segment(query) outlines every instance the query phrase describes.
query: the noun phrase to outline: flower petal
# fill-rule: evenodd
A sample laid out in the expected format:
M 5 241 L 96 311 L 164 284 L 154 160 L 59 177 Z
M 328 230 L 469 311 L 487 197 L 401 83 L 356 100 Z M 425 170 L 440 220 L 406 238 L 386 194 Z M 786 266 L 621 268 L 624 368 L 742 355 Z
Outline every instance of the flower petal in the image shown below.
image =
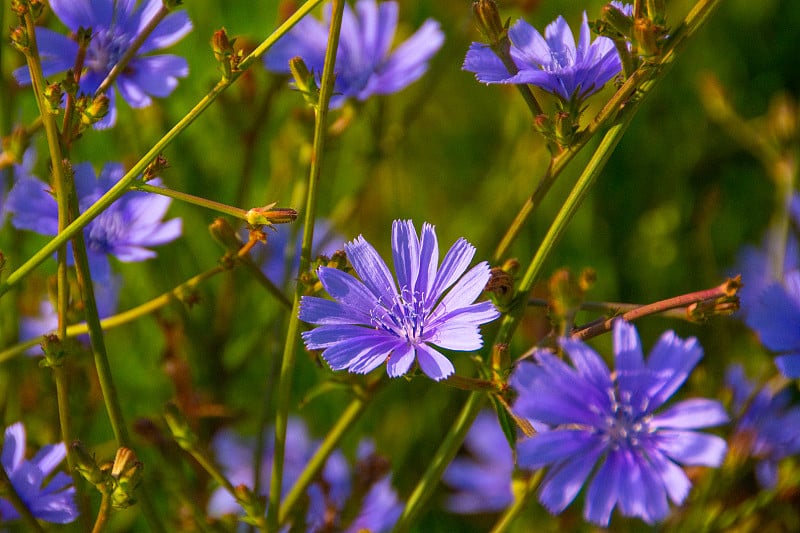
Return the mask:
M 433 380 L 438 381 L 447 377 L 454 373 L 454 367 L 450 360 L 433 348 L 424 343 L 421 343 L 416 346 L 416 354 L 418 363 L 423 372 Z

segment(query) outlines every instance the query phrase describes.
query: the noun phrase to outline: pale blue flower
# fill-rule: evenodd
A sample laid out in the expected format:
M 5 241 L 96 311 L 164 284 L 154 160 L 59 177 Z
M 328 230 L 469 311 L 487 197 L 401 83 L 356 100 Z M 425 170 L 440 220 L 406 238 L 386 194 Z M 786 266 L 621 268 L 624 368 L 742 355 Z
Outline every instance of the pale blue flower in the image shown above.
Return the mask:
M 438 243 L 434 227 L 426 222 L 419 238 L 412 222 L 395 220 L 392 229 L 392 250 L 397 282 L 381 256 L 362 236 L 345 245 L 345 252 L 360 280 L 335 268 L 320 267 L 318 273 L 320 281 L 333 300 L 307 296 L 301 299 L 299 316 L 301 320 L 320 326 L 302 335 L 308 350 L 324 350 L 322 356 L 334 370 L 348 369 L 356 373 L 368 373 L 387 360 L 387 373 L 391 378 L 406 374 L 415 360 L 426 375 L 438 381 L 454 373 L 452 362 L 434 347 L 462 351 L 474 351 L 480 349 L 483 343 L 479 326 L 497 318 L 499 314 L 490 301 L 474 303 L 483 291 L 490 276 L 489 264 L 483 261 L 464 274 L 475 253 L 474 247 L 462 238 L 457 240 L 439 265 Z
M 393 1 L 358 0 L 353 11 L 349 4 L 345 5 L 335 69 L 336 78 L 331 107 L 340 107 L 348 97 L 363 101 L 373 95 L 394 93 L 403 89 L 421 77 L 427 70 L 429 61 L 442 45 L 444 38 L 439 23 L 431 19 L 426 20 L 418 30 L 404 42 L 390 52 L 398 21 L 398 3 Z M 270 71 L 289 74 L 289 59 L 300 56 L 319 81 L 323 68 L 330 23 L 331 5 L 325 7 L 325 16 L 322 22 L 310 17 L 305 17 L 270 49 L 264 57 L 265 66 Z
M 475 74 L 477 80 L 484 83 L 523 84 L 532 84 L 556 95 L 564 101 L 569 101 L 575 98 L 579 101 L 600 90 L 604 85 L 621 71 L 621 63 L 612 39 L 600 36 L 591 41 L 587 17 L 584 11 L 579 38 L 577 45 L 567 22 L 560 16 L 546 28 L 544 37 L 526 21 L 520 19 L 509 28 L 508 35 L 511 43 L 510 55 L 519 72 L 512 75 L 487 44 L 472 42 L 461 68 Z
M 519 443 L 517 449 L 519 467 L 535 469 L 550 467 L 541 484 L 539 500 L 551 512 L 560 514 L 572 501 L 594 471 L 585 495 L 584 518 L 597 525 L 608 526 L 615 505 L 625 516 L 637 516 L 649 523 L 660 521 L 669 513 L 668 499 L 678 505 L 686 499 L 691 483 L 680 466 L 720 466 L 726 454 L 726 442 L 719 437 L 694 431 L 699 428 L 716 426 L 729 420 L 720 402 L 704 399 L 683 400 L 664 410 L 657 412 L 685 381 L 702 356 L 702 349 L 696 339 L 681 340 L 672 331 L 664 333 L 645 361 L 637 332 L 633 326 L 620 319 L 614 323 L 615 372 L 611 372 L 599 355 L 583 342 L 566 338 L 560 342 L 573 367 L 546 350 L 536 351 L 535 362 L 522 361 L 512 375 L 511 384 L 519 395 L 514 408 L 519 415 L 548 424 L 551 429 Z
M 87 51 L 79 88 L 84 94 L 93 95 L 136 38 L 163 5 L 162 0 L 145 0 L 137 7 L 137 0 L 49 0 L 52 10 L 74 35 L 81 28 L 92 29 L 92 37 Z M 150 55 L 146 54 L 172 45 L 185 36 L 193 27 L 185 11 L 180 11 L 169 14 L 145 40 L 134 57 L 116 79 L 116 85 L 125 100 L 135 109 L 151 105 L 151 96 L 165 97 L 172 93 L 178 83 L 177 79 L 188 76 L 188 64 L 184 58 L 170 54 Z M 44 75 L 49 76 L 73 68 L 78 51 L 78 44 L 72 39 L 46 28 L 37 28 L 36 33 Z M 115 92 L 111 90 L 106 93 L 110 100 L 109 113 L 94 127 L 103 128 L 114 126 L 116 119 Z M 30 84 L 30 77 L 27 67 L 15 70 L 14 75 L 20 83 Z
M 180 219 L 161 221 L 171 203 L 171 198 L 144 192 L 129 192 L 113 203 L 87 226 L 84 231 L 88 257 L 93 278 L 106 279 L 110 276 L 109 255 L 123 262 L 139 262 L 153 257 L 157 254 L 148 248 L 170 242 L 181 235 L 182 224 Z M 58 226 L 56 201 L 46 184 L 31 176 L 17 181 L 7 200 L 7 209 L 13 214 L 12 223 L 17 229 L 25 229 L 45 235 L 56 235 Z M 111 162 L 105 165 L 99 177 L 95 177 L 91 164 L 83 163 L 74 166 L 74 177 L 81 212 L 87 209 L 124 176 L 123 166 Z M 68 253 L 68 261 L 72 261 L 72 254 Z
M 758 461 L 755 472 L 760 485 L 765 488 L 774 488 L 778 480 L 778 462 L 789 456 L 800 454 L 800 406 L 792 403 L 792 391 L 785 387 L 775 391 L 767 385 L 756 391 L 756 386 L 745 377 L 743 368 L 739 365 L 733 365 L 727 370 L 726 383 L 733 393 L 733 408 L 736 424 L 731 446 L 732 450 L 754 458 Z
M 26 442 L 26 435 L 24 426 L 20 421 L 6 428 L 0 459 L 14 489 L 26 506 L 37 519 L 62 524 L 74 521 L 79 516 L 74 500 L 75 489 L 71 485 L 72 479 L 63 472 L 57 472 L 45 485 L 45 481 L 66 456 L 66 446 L 62 443 L 44 446 L 30 461 L 25 460 Z M 9 501 L 0 497 L 0 523 L 20 519 L 19 514 Z

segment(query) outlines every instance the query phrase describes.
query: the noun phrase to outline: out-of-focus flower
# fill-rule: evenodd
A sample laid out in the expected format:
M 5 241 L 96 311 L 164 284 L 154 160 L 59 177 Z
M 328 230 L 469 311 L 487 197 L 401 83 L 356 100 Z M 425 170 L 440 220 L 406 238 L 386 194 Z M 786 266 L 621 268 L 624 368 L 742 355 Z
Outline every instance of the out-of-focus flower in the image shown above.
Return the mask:
M 342 453 L 337 450 L 328 458 L 318 481 L 312 483 L 308 490 L 308 507 L 303 530 L 310 532 L 343 531 L 355 533 L 366 530 L 377 533 L 390 530 L 400 515 L 401 508 L 390 482 L 390 476 L 381 467 L 375 468 L 375 464 L 380 462 L 369 444 L 360 446 L 356 480 L 351 479 L 350 469 Z M 227 429 L 217 434 L 212 444 L 218 462 L 222 465 L 226 475 L 234 486 L 243 485 L 253 488 L 255 477 L 252 467 L 255 443 L 253 439 L 244 439 Z M 288 490 L 297 480 L 319 444 L 309 437 L 305 424 L 297 419 L 290 419 L 287 428 L 282 492 Z M 208 506 L 209 514 L 217 517 L 227 514 L 238 514 L 243 511 L 233 497 L 222 488 L 218 488 L 211 496 Z M 274 451 L 272 439 L 265 437 L 265 448 L 260 475 L 261 495 L 268 496 Z M 350 523 L 342 523 L 342 512 L 346 504 L 351 508 L 349 499 L 356 496 L 364 498 L 358 502 L 360 510 Z
M 147 248 L 170 242 L 181 235 L 182 224 L 180 219 L 162 220 L 171 202 L 171 198 L 143 192 L 129 192 L 112 204 L 85 228 L 84 233 L 91 271 L 94 279 L 106 280 L 110 275 L 109 254 L 124 262 L 138 262 L 154 257 L 157 253 Z M 55 198 L 48 191 L 47 185 L 35 178 L 29 177 L 17 181 L 7 199 L 7 210 L 13 214 L 12 224 L 19 229 L 25 229 L 46 235 L 55 235 L 57 231 L 57 207 Z M 115 163 L 106 164 L 98 178 L 90 164 L 83 163 L 74 166 L 74 177 L 81 212 L 87 209 L 114 185 L 124 175 L 123 166 Z M 70 262 L 72 254 L 68 253 Z
M 92 36 L 87 50 L 80 82 L 80 90 L 87 95 L 93 95 L 139 34 L 162 7 L 162 0 L 146 0 L 137 7 L 136 0 L 51 0 L 49 4 L 54 12 L 75 36 L 80 28 L 92 29 Z M 146 55 L 150 52 L 171 46 L 191 31 L 192 25 L 185 11 L 170 13 L 145 40 L 134 57 L 116 79 L 116 85 L 125 100 L 135 109 L 151 105 L 151 96 L 166 97 L 177 87 L 177 78 L 188 76 L 188 64 L 184 58 L 170 54 Z M 44 75 L 49 76 L 73 68 L 79 47 L 76 41 L 46 28 L 37 28 L 36 33 Z M 115 93 L 111 89 L 107 94 L 110 100 L 108 114 L 94 126 L 101 129 L 113 126 L 116 120 Z M 21 84 L 30 84 L 30 74 L 24 66 L 13 73 Z
M 770 350 L 778 354 L 775 360 L 778 369 L 788 378 L 800 378 L 800 270 L 794 270 L 785 275 L 784 283 L 774 283 L 765 289 L 751 308 L 746 319 L 748 325 L 758 333 L 762 344 Z
M 490 276 L 489 265 L 483 261 L 464 274 L 475 253 L 474 247 L 462 238 L 457 240 L 438 266 L 438 244 L 434 227 L 426 222 L 419 238 L 412 222 L 395 220 L 392 229 L 393 260 L 397 276 L 396 282 L 385 262 L 373 247 L 361 236 L 345 245 L 346 254 L 360 280 L 337 269 L 325 267 L 318 268 L 319 279 L 334 301 L 307 295 L 301 299 L 299 319 L 320 326 L 302 335 L 309 350 L 324 350 L 322 356 L 334 370 L 348 369 L 356 373 L 368 373 L 387 360 L 387 372 L 392 378 L 406 374 L 415 360 L 426 375 L 437 381 L 446 378 L 455 371 L 451 361 L 432 346 L 461 351 L 472 351 L 481 348 L 482 342 L 479 326 L 497 318 L 499 314 L 490 301 L 473 303 L 483 290 Z
M 510 381 L 519 394 L 514 408 L 519 415 L 548 424 L 553 428 L 517 444 L 519 467 L 537 469 L 550 466 L 541 486 L 539 500 L 550 512 L 559 513 L 571 503 L 593 470 L 595 474 L 588 485 L 583 516 L 592 523 L 607 527 L 613 508 L 618 505 L 622 515 L 639 517 L 651 524 L 666 517 L 669 512 L 668 498 L 677 505 L 683 502 L 690 489 L 690 481 L 679 465 L 719 466 L 726 453 L 726 441 L 716 436 L 692 431 L 725 423 L 728 418 L 720 402 L 704 399 L 692 399 L 679 402 L 660 413 L 656 412 L 683 383 L 702 356 L 702 349 L 694 338 L 683 340 L 670 331 L 663 334 L 645 363 L 638 334 L 633 326 L 619 319 L 614 325 L 615 370 L 612 374 L 600 356 L 584 343 L 567 338 L 560 343 L 574 365 L 569 365 L 548 351 L 541 350 L 535 353 L 536 362 L 521 362 Z
M 62 524 L 74 521 L 79 516 L 74 500 L 75 489 L 71 485 L 72 479 L 63 472 L 56 473 L 45 486 L 45 480 L 66 456 L 66 446 L 62 443 L 44 446 L 30 461 L 25 460 L 26 438 L 25 427 L 20 421 L 6 428 L 2 452 L 0 459 L 13 487 L 25 505 L 37 519 Z M 19 514 L 9 501 L 0 497 L 0 523 L 20 519 Z
M 776 391 L 766 385 L 756 392 L 756 385 L 746 379 L 743 368 L 739 365 L 733 365 L 727 370 L 726 383 L 733 393 L 733 403 L 732 408 L 737 422 L 731 442 L 731 452 L 753 457 L 758 461 L 755 472 L 760 485 L 765 488 L 774 488 L 778 480 L 778 464 L 783 458 L 800 453 L 800 406 L 791 406 L 791 391 L 785 388 Z
M 778 353 L 776 364 L 781 372 L 787 377 L 796 378 L 800 377 L 800 247 L 797 230 L 800 229 L 800 194 L 794 194 L 789 211 L 796 229 L 789 231 L 783 256 L 782 275 L 779 279 L 769 255 L 766 242 L 759 248 L 747 246 L 740 255 L 737 267 L 742 276 L 743 286 L 739 293 L 741 313 L 746 324 L 758 334 L 763 345 L 770 350 Z
M 302 241 L 302 226 L 296 226 L 288 224 L 278 224 L 266 230 L 267 242 L 255 244 L 251 252 L 251 256 L 256 263 L 260 265 L 263 272 L 277 287 L 285 287 L 297 273 L 299 266 Z M 312 259 L 317 256 L 322 255 L 330 257 L 334 252 L 343 248 L 343 239 L 326 220 L 321 219 L 316 221 L 312 247 Z
M 502 510 L 513 502 L 511 487 L 514 464 L 511 450 L 494 413 L 488 410 L 480 413 L 467 434 L 464 445 L 470 456 L 456 457 L 447 469 L 443 478 L 446 483 L 456 491 L 446 502 L 447 509 L 453 512 L 467 514 L 472 513 L 495 512 Z
M 524 20 L 520 19 L 508 29 L 508 36 L 511 42 L 510 55 L 519 71 L 513 74 L 509 73 L 504 64 L 487 44 L 473 42 L 468 50 L 462 69 L 475 73 L 477 80 L 484 83 L 523 84 L 532 84 L 556 95 L 566 102 L 575 99 L 581 101 L 598 90 L 621 71 L 621 63 L 612 39 L 600 36 L 590 42 L 590 32 L 585 11 L 577 44 L 570 29 L 565 20 L 560 16 L 546 28 L 544 37 Z
M 363 101 L 373 95 L 394 93 L 403 89 L 421 77 L 427 71 L 429 59 L 442 47 L 444 39 L 439 23 L 431 19 L 426 20 L 417 31 L 391 53 L 390 48 L 395 35 L 398 19 L 398 3 L 392 1 L 358 0 L 354 9 L 345 4 L 335 69 L 336 81 L 330 107 L 340 107 L 348 97 Z M 289 62 L 294 57 L 301 57 L 308 68 L 314 73 L 319 85 L 323 67 L 330 22 L 331 7 L 328 3 L 323 22 L 306 16 L 286 35 L 271 48 L 264 58 L 266 69 L 280 73 L 290 73 Z

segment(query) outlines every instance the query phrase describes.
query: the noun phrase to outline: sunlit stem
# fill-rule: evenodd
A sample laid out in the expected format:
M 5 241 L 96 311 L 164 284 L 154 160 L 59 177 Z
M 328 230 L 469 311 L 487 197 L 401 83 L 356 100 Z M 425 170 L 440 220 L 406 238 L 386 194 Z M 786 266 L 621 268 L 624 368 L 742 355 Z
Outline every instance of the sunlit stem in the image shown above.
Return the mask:
M 628 114 L 633 114 L 651 92 L 656 82 L 664 78 L 669 66 L 673 63 L 677 54 L 711 15 L 721 0 L 701 0 L 693 8 L 667 41 L 664 52 L 656 62 L 637 68 L 583 131 L 579 133 L 573 143 L 553 158 L 545 174 L 530 197 L 525 202 L 498 245 L 492 257 L 492 263 L 497 264 L 502 260 L 532 213 L 540 204 L 558 177 L 573 158 L 598 131 L 616 119 L 622 110 Z M 637 98 L 631 99 L 635 92 Z
M 243 209 L 232 206 L 183 192 L 159 186 L 152 185 L 144 183 L 133 183 L 130 188 L 134 190 L 156 194 L 172 198 L 179 201 L 202 207 L 245 221 L 247 220 L 247 211 Z
M 114 186 L 56 236 L 52 239 L 4 280 L 0 282 L 0 297 L 6 293 L 40 264 L 47 259 L 83 228 L 126 192 L 131 185 L 154 159 L 181 133 L 187 128 L 218 98 L 221 93 L 242 75 L 246 68 L 262 55 L 281 37 L 285 34 L 304 16 L 325 0 L 309 0 L 300 8 L 239 64 L 239 70 L 235 71 L 229 79 L 221 81 L 203 98 L 132 167 Z
M 303 471 L 286 496 L 280 507 L 280 523 L 284 524 L 296 503 L 302 498 L 309 486 L 323 469 L 328 458 L 339 444 L 342 438 L 362 414 L 378 388 L 384 382 L 379 379 L 370 384 L 366 390 L 356 390 L 356 396 L 340 416 L 336 423 L 330 430 L 314 454 L 307 463 Z
M 513 504 L 506 509 L 489 533 L 505 533 L 524 509 L 540 484 L 544 471 L 540 469 L 532 475 L 527 481 L 524 488 L 521 493 L 517 495 Z
M 315 121 L 301 251 L 300 268 L 301 273 L 308 268 L 310 261 L 318 188 L 321 171 L 327 125 L 328 106 L 333 92 L 335 78 L 334 71 L 345 0 L 334 0 L 333 4 L 328 42 L 322 76 L 318 102 L 315 111 Z M 304 289 L 302 283 L 297 283 L 288 327 L 279 377 L 276 407 L 274 455 L 272 475 L 270 482 L 270 496 L 267 517 L 270 531 L 278 531 L 281 492 L 285 451 L 285 442 L 292 382 L 300 324 L 298 317 L 300 298 Z

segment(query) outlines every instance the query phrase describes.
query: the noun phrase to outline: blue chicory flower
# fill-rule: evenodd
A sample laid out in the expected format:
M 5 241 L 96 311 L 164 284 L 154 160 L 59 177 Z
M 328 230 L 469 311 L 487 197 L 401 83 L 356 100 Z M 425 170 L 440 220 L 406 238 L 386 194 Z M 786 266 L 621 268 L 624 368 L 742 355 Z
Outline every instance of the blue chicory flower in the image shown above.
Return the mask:
M 641 517 L 646 523 L 654 523 L 666 517 L 669 511 L 667 497 L 676 504 L 683 502 L 690 488 L 690 481 L 679 465 L 719 466 L 726 455 L 726 442 L 719 437 L 692 430 L 721 424 L 729 420 L 720 402 L 704 399 L 692 399 L 679 402 L 660 413 L 656 412 L 683 383 L 702 356 L 702 349 L 695 338 L 683 340 L 670 331 L 663 334 L 645 363 L 638 334 L 633 326 L 620 319 L 615 322 L 613 332 L 616 369 L 612 375 L 600 356 L 583 342 L 566 338 L 559 342 L 574 365 L 569 365 L 548 351 L 540 350 L 535 353 L 536 362 L 520 362 L 510 382 L 519 394 L 514 406 L 516 414 L 549 424 L 552 429 L 520 442 L 517 447 L 519 467 L 535 469 L 550 467 L 541 485 L 539 500 L 550 512 L 559 513 L 571 503 L 594 469 L 585 497 L 584 518 L 598 525 L 607 527 L 614 506 L 618 505 L 623 515 Z
M 303 297 L 300 304 L 299 319 L 320 326 L 302 334 L 308 350 L 324 350 L 322 356 L 334 370 L 348 369 L 355 373 L 368 373 L 387 360 L 387 373 L 391 378 L 406 374 L 415 360 L 425 374 L 436 381 L 446 378 L 454 372 L 453 364 L 433 346 L 465 352 L 481 349 L 482 341 L 479 326 L 497 318 L 499 314 L 490 301 L 473 303 L 483 290 L 490 277 L 489 265 L 483 261 L 464 274 L 475 253 L 474 247 L 461 237 L 456 241 L 438 267 L 438 244 L 434 227 L 426 222 L 419 238 L 412 222 L 395 220 L 392 229 L 392 250 L 397 282 L 379 254 L 362 236 L 345 245 L 345 252 L 360 280 L 335 268 L 320 267 L 318 273 L 320 281 L 333 300 L 310 296 Z
M 554 94 L 566 102 L 576 98 L 581 101 L 598 90 L 621 71 L 621 63 L 612 39 L 600 36 L 590 43 L 590 33 L 587 17 L 584 11 L 579 39 L 576 46 L 573 34 L 565 20 L 560 16 L 546 28 L 544 37 L 526 21 L 520 19 L 509 28 L 508 35 L 511 42 L 510 55 L 519 71 L 512 75 L 487 44 L 473 42 L 466 55 L 462 68 L 475 74 L 477 80 L 484 83 L 523 84 L 532 84 Z
M 171 202 L 170 198 L 143 192 L 130 192 L 121 197 L 89 224 L 84 231 L 92 277 L 103 280 L 110 276 L 109 254 L 124 262 L 137 262 L 152 258 L 157 254 L 147 248 L 167 243 L 181 236 L 182 226 L 180 218 L 161 222 Z M 18 180 L 10 193 L 7 202 L 7 209 L 13 214 L 12 223 L 17 229 L 26 229 L 45 235 L 55 235 L 57 231 L 57 207 L 55 199 L 43 182 L 32 177 Z M 124 175 L 123 166 L 115 163 L 107 163 L 97 178 L 91 164 L 83 163 L 74 167 L 74 178 L 81 212 L 87 209 L 114 185 Z
M 373 468 L 377 459 L 370 444 L 362 444 L 359 448 L 359 466 L 355 469 L 359 474 L 380 473 L 377 480 L 368 475 L 364 478 L 355 478 L 356 489 L 363 489 L 360 511 L 350 524 L 342 524 L 341 512 L 355 491 L 350 469 L 343 454 L 337 450 L 328 458 L 318 481 L 312 483 L 308 490 L 308 507 L 303 530 L 310 532 L 318 532 L 335 530 L 355 533 L 366 530 L 376 532 L 387 531 L 393 526 L 400 514 L 401 508 L 390 482 L 390 476 L 383 474 L 381 468 Z M 229 430 L 224 430 L 216 435 L 212 443 L 212 448 L 228 479 L 235 486 L 243 484 L 252 488 L 255 480 L 252 464 L 255 444 L 254 439 L 245 439 Z M 318 446 L 318 442 L 310 438 L 305 424 L 300 419 L 290 418 L 287 428 L 282 491 L 287 491 L 297 480 Z M 223 488 L 218 488 L 209 499 L 208 509 L 210 516 L 219 517 L 226 514 L 242 514 L 242 509 L 231 495 Z M 272 440 L 265 435 L 264 458 L 259 476 L 262 497 L 268 495 L 274 450 Z
M 783 258 L 782 275 L 778 275 L 767 250 L 767 241 L 759 247 L 746 246 L 739 257 L 738 270 L 742 275 L 743 287 L 739 290 L 740 306 L 740 313 L 748 327 L 757 333 L 763 345 L 770 350 L 779 354 L 775 361 L 780 371 L 789 378 L 800 378 L 800 245 L 797 231 L 800 227 L 800 194 L 794 194 L 790 206 L 790 213 L 794 226 L 787 237 Z
M 74 35 L 81 28 L 92 29 L 92 37 L 88 47 L 80 82 L 80 91 L 92 96 L 139 34 L 163 5 L 162 0 L 146 0 L 137 6 L 137 0 L 49 0 L 52 10 Z M 151 105 L 151 96 L 166 97 L 177 87 L 177 78 L 188 76 L 188 64 L 184 58 L 170 54 L 146 55 L 150 52 L 170 46 L 185 36 L 193 27 L 185 11 L 170 13 L 145 40 L 135 56 L 116 80 L 116 85 L 125 100 L 134 108 L 142 108 Z M 49 76 L 73 68 L 78 51 L 78 44 L 72 39 L 46 28 L 37 28 L 36 33 L 44 75 Z M 115 93 L 111 89 L 107 94 L 110 100 L 108 114 L 94 126 L 101 129 L 113 126 L 116 121 Z M 20 84 L 30 84 L 30 74 L 24 66 L 13 73 Z
M 26 438 L 25 427 L 20 421 L 6 428 L 0 459 L 14 489 L 35 518 L 49 522 L 62 524 L 74 521 L 79 514 L 74 501 L 75 488 L 70 486 L 72 479 L 63 472 L 56 473 L 44 487 L 45 480 L 66 456 L 66 448 L 63 442 L 45 446 L 29 461 L 25 461 Z M 9 501 L 0 497 L 0 522 L 16 520 L 21 517 Z
M 615 7 L 621 12 L 628 17 L 633 17 L 633 9 L 634 7 L 632 3 L 627 3 L 616 0 L 611 0 L 610 4 Z
M 514 463 L 512 452 L 494 413 L 488 410 L 480 412 L 467 435 L 464 446 L 471 456 L 458 456 L 450 463 L 442 479 L 456 491 L 446 501 L 446 508 L 452 512 L 464 514 L 496 512 L 505 508 L 513 502 L 511 485 Z
M 756 392 L 756 386 L 745 377 L 743 368 L 739 365 L 733 365 L 727 370 L 726 383 L 733 393 L 733 403 L 732 407 L 736 421 L 734 434 L 731 440 L 731 451 L 758 460 L 755 471 L 756 477 L 762 487 L 770 489 L 778 485 L 778 461 L 793 455 L 800 454 L 800 406 L 791 404 L 792 392 L 787 388 L 776 390 L 766 385 Z
M 791 379 L 800 378 L 800 270 L 794 270 L 785 275 L 783 283 L 774 283 L 765 289 L 751 308 L 746 319 L 748 325 L 757 332 L 763 345 L 770 350 L 778 354 L 775 360 L 776 365 L 782 374 Z
M 336 78 L 331 107 L 340 107 L 347 98 L 354 98 L 362 102 L 375 94 L 390 94 L 400 91 L 421 77 L 427 71 L 429 59 L 442 47 L 444 39 L 439 23 L 431 19 L 426 20 L 417 31 L 391 53 L 390 48 L 395 34 L 398 20 L 398 2 L 390 1 L 378 3 L 374 0 L 360 0 L 356 3 L 355 13 L 349 4 L 345 5 L 335 69 Z M 327 4 L 323 23 L 311 17 L 305 17 L 286 35 L 279 40 L 266 54 L 264 60 L 267 70 L 279 73 L 289 74 L 289 59 L 299 56 L 316 76 L 319 83 L 323 67 L 329 29 L 331 6 Z

